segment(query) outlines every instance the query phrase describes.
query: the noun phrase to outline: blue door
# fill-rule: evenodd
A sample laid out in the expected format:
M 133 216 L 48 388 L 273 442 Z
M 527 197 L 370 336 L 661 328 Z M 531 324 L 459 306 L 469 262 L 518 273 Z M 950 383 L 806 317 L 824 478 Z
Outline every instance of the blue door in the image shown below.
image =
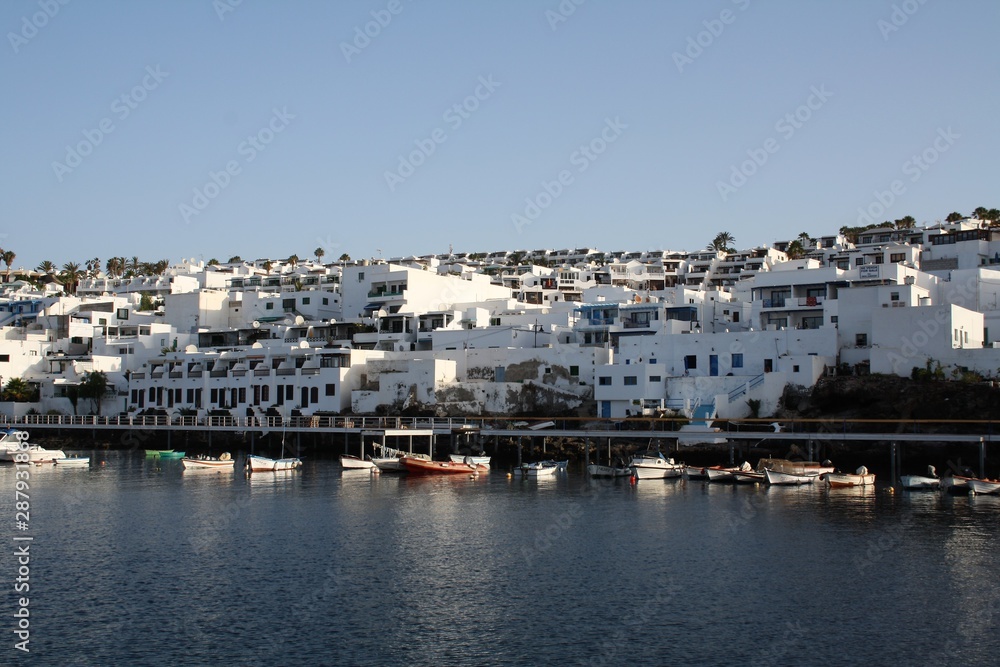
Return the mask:
M 718 361 L 718 355 L 710 355 L 709 359 L 710 369 L 709 367 L 710 376 L 718 376 L 719 372 Z
M 611 405 L 610 401 L 601 401 L 601 418 L 610 418 L 611 414 Z

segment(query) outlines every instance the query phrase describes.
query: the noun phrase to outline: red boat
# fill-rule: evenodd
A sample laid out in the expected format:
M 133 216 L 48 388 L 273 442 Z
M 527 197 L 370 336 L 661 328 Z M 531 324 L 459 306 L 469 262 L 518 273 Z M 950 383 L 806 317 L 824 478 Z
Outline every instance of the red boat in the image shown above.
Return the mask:
M 489 473 L 489 466 L 470 463 L 446 461 L 431 461 L 423 459 L 404 456 L 400 460 L 409 473 L 417 475 L 456 474 L 472 474 Z

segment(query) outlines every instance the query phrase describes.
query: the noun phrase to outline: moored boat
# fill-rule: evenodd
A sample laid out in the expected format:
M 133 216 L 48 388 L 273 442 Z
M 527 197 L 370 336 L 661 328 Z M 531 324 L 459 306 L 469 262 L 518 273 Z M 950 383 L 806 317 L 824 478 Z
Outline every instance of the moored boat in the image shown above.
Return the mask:
M 857 469 L 855 474 L 833 473 L 827 473 L 823 475 L 824 479 L 831 488 L 847 488 L 857 486 L 873 486 L 875 483 L 875 474 L 869 472 L 865 466 L 862 466 Z
M 476 475 L 489 472 L 489 467 L 476 464 L 457 463 L 452 461 L 432 461 L 416 457 L 404 456 L 400 460 L 410 474 L 419 475 L 452 475 L 457 474 Z
M 928 469 L 928 475 L 904 475 L 900 477 L 900 483 L 903 489 L 910 490 L 936 490 L 940 488 L 941 480 L 937 477 L 935 467 L 929 464 Z
M 341 464 L 344 469 L 361 469 L 370 470 L 375 467 L 375 463 L 370 460 L 365 460 L 355 456 L 347 455 L 341 455 L 340 460 Z
M 160 450 L 158 458 L 163 459 L 182 459 L 186 457 L 186 452 L 182 451 L 166 450 Z
M 660 452 L 655 455 L 638 455 L 632 458 L 628 466 L 633 470 L 637 479 L 658 479 L 680 477 L 684 469 L 684 464 L 675 463 L 674 459 L 664 457 Z
M 709 475 L 704 467 L 700 467 L 685 465 L 684 467 L 683 476 L 690 480 L 709 480 Z
M 90 457 L 85 457 L 76 456 L 70 457 L 58 458 L 54 460 L 54 464 L 61 467 L 89 467 L 90 461 Z
M 558 470 L 557 466 L 553 464 L 547 465 L 546 462 L 536 462 L 532 463 L 527 463 L 515 468 L 514 475 L 525 477 L 547 477 L 554 476 Z
M 830 461 L 817 462 L 813 461 L 792 461 L 787 459 L 763 458 L 757 464 L 756 470 L 761 472 L 766 469 L 770 469 L 777 472 L 788 473 L 799 475 L 816 474 L 817 476 L 836 472 L 836 469 Z
M 705 475 L 710 482 L 735 482 L 734 473 L 740 472 L 753 473 L 753 469 L 748 462 L 744 462 L 741 466 L 736 467 L 712 466 L 704 468 Z M 760 481 L 755 479 L 751 481 Z
M 594 464 L 587 465 L 587 471 L 590 476 L 596 478 L 630 477 L 633 473 L 632 469 L 627 467 L 618 467 L 606 466 Z
M 234 462 L 228 452 L 224 452 L 217 458 L 209 458 L 205 457 L 199 458 L 191 458 L 185 457 L 180 460 L 184 469 L 214 469 L 223 472 L 226 468 L 235 469 Z
M 820 473 L 816 472 L 798 473 L 782 472 L 765 467 L 765 476 L 768 484 L 773 485 L 801 485 L 814 483 L 819 478 Z
M 30 445 L 25 449 L 20 447 L 10 448 L 0 450 L 0 461 L 7 462 L 17 462 L 15 455 L 21 455 L 22 462 L 39 463 L 49 463 L 61 458 L 66 458 L 66 454 L 61 450 L 50 450 L 38 445 Z M 27 455 L 27 461 L 23 461 L 24 455 Z
M 491 456 L 485 455 L 474 455 L 450 454 L 450 460 L 457 463 L 471 463 L 479 465 L 484 465 L 488 467 L 490 466 Z
M 997 494 L 1000 490 L 1000 480 L 996 480 L 975 478 L 969 478 L 967 482 L 970 494 Z

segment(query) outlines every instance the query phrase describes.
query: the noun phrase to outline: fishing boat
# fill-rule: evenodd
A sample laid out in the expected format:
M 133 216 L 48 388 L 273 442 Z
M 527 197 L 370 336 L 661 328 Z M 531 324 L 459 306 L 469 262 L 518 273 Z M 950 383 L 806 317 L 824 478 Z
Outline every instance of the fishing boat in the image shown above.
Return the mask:
M 659 479 L 680 477 L 684 469 L 684 464 L 675 463 L 674 459 L 665 457 L 657 451 L 656 455 L 644 454 L 633 457 L 629 464 L 637 479 Z
M 594 464 L 587 465 L 587 473 L 594 478 L 605 478 L 628 477 L 632 476 L 633 472 L 631 468 L 625 467 L 620 467 L 606 466 Z
M 464 463 L 471 462 L 478 465 L 484 465 L 488 467 L 490 466 L 491 456 L 483 455 L 474 455 L 450 454 L 450 460 L 457 463 Z
M 822 463 L 813 461 L 792 461 L 787 459 L 763 458 L 758 463 L 756 470 L 760 472 L 769 469 L 774 471 L 799 475 L 804 475 L 813 473 L 819 476 L 824 474 L 836 472 L 836 469 L 829 460 L 823 461 Z
M 347 455 L 341 455 L 340 460 L 341 464 L 344 469 L 361 469 L 370 470 L 376 466 L 371 460 L 366 460 L 355 456 Z
M 971 473 L 967 473 L 961 476 L 957 475 L 949 475 L 941 479 L 940 484 L 940 488 L 944 491 L 952 495 L 963 495 L 969 493 L 970 488 L 968 484 L 968 480 L 973 478 Z
M 184 459 L 187 453 L 183 451 L 165 450 L 161 450 L 159 453 L 159 459 Z
M 997 494 L 1000 490 L 1000 480 L 996 480 L 976 478 L 969 478 L 967 482 L 970 494 Z
M 556 461 L 554 460 L 547 460 L 539 462 L 544 465 L 549 466 L 554 466 L 557 472 L 565 472 L 568 468 L 569 460 Z
M 801 474 L 797 473 L 782 472 L 765 467 L 765 475 L 767 483 L 771 485 L 801 485 L 814 483 L 821 475 L 817 472 L 809 472 Z
M 195 470 L 200 469 L 214 469 L 222 472 L 225 468 L 234 469 L 234 462 L 228 452 L 224 452 L 217 458 L 191 458 L 185 457 L 181 459 L 183 468 Z
M 302 467 L 303 463 L 301 459 L 294 457 L 287 457 L 285 458 L 280 458 L 274 461 L 274 471 L 278 472 L 283 471 L 294 470 Z
M 171 453 L 175 450 L 152 450 L 149 449 L 145 450 L 144 449 L 146 458 L 158 458 L 164 453 Z
M 453 461 L 432 461 L 417 457 L 405 456 L 400 459 L 409 474 L 420 475 L 452 475 L 457 474 L 476 475 L 489 472 L 489 467 L 477 464 L 457 463 Z
M 865 466 L 862 466 L 857 469 L 855 474 L 831 473 L 827 473 L 823 475 L 829 487 L 834 488 L 847 488 L 857 486 L 874 486 L 875 482 L 875 474 L 869 472 Z
M 900 477 L 900 483 L 903 489 L 910 490 L 936 490 L 940 488 L 941 481 L 936 474 L 935 468 L 932 464 L 927 467 L 928 472 L 927 476 L 919 475 L 904 475 Z
M 741 466 L 734 467 L 714 466 L 710 466 L 703 469 L 706 477 L 709 481 L 727 483 L 736 481 L 733 474 L 739 472 L 754 473 L 753 468 L 748 462 L 744 462 Z M 752 481 L 760 481 L 756 479 Z
M 61 467 L 72 468 L 89 467 L 90 461 L 90 457 L 84 457 L 77 456 L 73 457 L 67 457 L 55 459 L 54 464 Z
M 698 467 L 685 465 L 683 473 L 683 476 L 690 480 L 708 480 L 709 476 L 704 467 Z
M 557 465 L 548 465 L 544 462 L 536 462 L 532 463 L 527 463 L 515 468 L 513 473 L 517 476 L 528 477 L 547 477 L 554 476 L 558 469 Z
M 423 459 L 429 461 L 431 460 L 429 455 L 410 453 L 385 446 L 378 443 L 373 443 L 374 451 L 376 455 L 371 458 L 379 472 L 400 473 L 404 473 L 408 471 L 401 461 L 402 457 L 406 456 Z

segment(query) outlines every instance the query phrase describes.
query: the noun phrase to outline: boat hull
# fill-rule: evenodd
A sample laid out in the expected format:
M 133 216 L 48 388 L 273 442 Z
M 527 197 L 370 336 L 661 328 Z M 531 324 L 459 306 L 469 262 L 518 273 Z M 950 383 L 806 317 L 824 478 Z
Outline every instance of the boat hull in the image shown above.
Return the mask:
M 737 483 L 742 484 L 765 483 L 766 479 L 765 473 L 761 472 L 757 472 L 737 471 L 739 472 L 731 472 L 732 480 Z
M 403 457 L 401 460 L 408 473 L 415 475 L 454 475 L 458 474 L 471 475 L 476 475 L 490 472 L 489 468 L 481 465 L 472 465 L 450 461 L 445 462 Z
M 977 494 L 995 494 L 1000 493 L 1000 481 L 996 481 L 979 479 L 969 479 L 967 482 L 970 493 Z
M 490 466 L 491 456 L 476 456 L 456 454 L 450 454 L 450 461 L 457 463 L 473 463 L 471 464 Z
M 936 478 L 916 475 L 905 475 L 900 477 L 900 482 L 903 489 L 910 490 L 936 490 L 940 488 L 940 480 Z
M 72 467 L 76 468 L 89 467 L 90 463 L 90 457 L 65 457 L 65 458 L 54 459 L 54 464 L 58 466 L 67 468 Z
M 785 485 L 796 486 L 814 483 L 819 477 L 819 473 L 808 473 L 802 474 L 781 472 L 769 469 L 765 469 L 765 476 L 769 485 Z
M 637 479 L 659 479 L 681 477 L 685 465 L 673 463 L 673 459 L 666 459 L 661 457 L 641 456 L 637 456 L 632 459 L 629 466 L 634 472 Z
M 526 464 L 514 469 L 514 474 L 525 477 L 549 477 L 554 476 L 558 469 L 557 465 L 544 465 L 538 463 Z
M 341 455 L 340 460 L 341 464 L 344 469 L 364 469 L 369 470 L 376 466 L 371 460 L 363 460 L 357 457 L 346 455 Z
M 690 466 L 685 466 L 683 473 L 683 476 L 689 479 L 708 480 L 709 476 L 705 468 L 694 467 Z
M 32 445 L 26 450 L 17 448 L 0 451 L 0 461 L 7 462 L 15 462 L 15 455 L 20 454 L 27 454 L 29 463 L 46 463 L 61 459 L 67 458 L 65 453 L 61 450 L 49 450 L 37 445 Z
M 591 477 L 600 478 L 628 477 L 632 475 L 632 470 L 629 468 L 614 468 L 614 467 L 592 464 L 587 466 L 587 472 Z
M 198 459 L 182 458 L 181 462 L 184 469 L 212 469 L 222 471 L 229 469 L 234 469 L 234 463 L 232 460 Z
M 850 474 L 828 473 L 824 475 L 827 485 L 831 488 L 848 488 L 858 486 L 873 486 L 875 483 L 875 474 L 871 473 L 861 474 Z

